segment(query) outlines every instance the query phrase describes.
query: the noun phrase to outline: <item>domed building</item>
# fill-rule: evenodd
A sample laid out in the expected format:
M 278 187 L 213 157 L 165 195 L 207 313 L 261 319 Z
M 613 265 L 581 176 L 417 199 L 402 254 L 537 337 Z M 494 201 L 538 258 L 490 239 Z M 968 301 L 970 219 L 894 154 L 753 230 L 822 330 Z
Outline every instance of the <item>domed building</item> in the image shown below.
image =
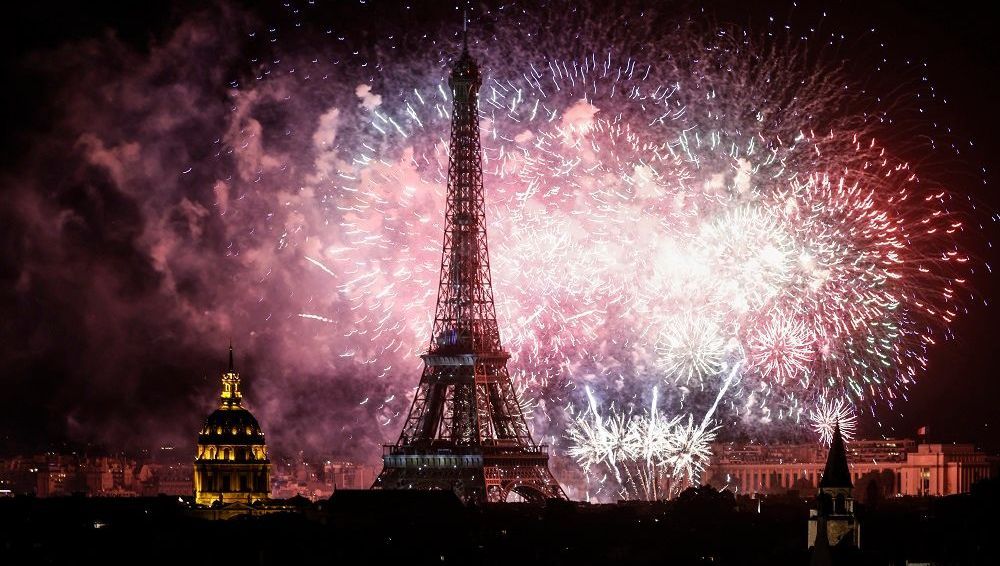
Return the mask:
M 219 408 L 208 416 L 198 438 L 197 452 L 194 468 L 194 487 L 196 504 L 208 506 L 215 504 L 243 503 L 247 504 L 268 499 L 270 490 L 270 463 L 262 429 L 252 414 L 243 407 L 239 373 L 234 369 L 233 350 L 230 344 L 228 370 L 222 374 L 222 388 Z

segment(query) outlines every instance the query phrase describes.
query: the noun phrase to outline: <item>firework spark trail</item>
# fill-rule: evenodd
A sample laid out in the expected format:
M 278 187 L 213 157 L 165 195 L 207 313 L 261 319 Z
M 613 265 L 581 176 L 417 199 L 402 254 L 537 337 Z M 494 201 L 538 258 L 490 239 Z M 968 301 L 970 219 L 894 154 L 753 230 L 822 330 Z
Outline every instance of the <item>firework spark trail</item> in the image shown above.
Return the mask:
M 740 367 L 738 362 L 730 371 L 720 387 L 713 403 L 706 412 L 701 422 L 697 427 L 693 427 L 693 415 L 688 415 L 687 425 L 679 426 L 671 436 L 672 442 L 664 456 L 672 470 L 674 477 L 685 480 L 687 485 L 696 486 L 712 453 L 711 444 L 715 438 L 720 426 L 711 426 L 712 420 L 721 401 L 732 384 L 737 380 Z
M 589 413 L 584 413 L 574 427 L 568 433 L 572 443 L 568 453 L 578 460 L 587 471 L 596 464 L 603 463 L 613 472 L 617 481 L 622 484 L 622 479 L 620 463 L 631 458 L 632 447 L 630 443 L 631 437 L 629 431 L 630 417 L 622 413 L 612 413 L 608 418 L 603 418 L 598 411 L 596 401 L 588 387 L 586 391 L 589 403 Z
M 718 407 L 725 394 L 738 377 L 738 372 L 740 368 L 740 364 L 736 363 L 733 367 L 728 375 L 723 382 L 715 399 L 711 407 L 707 410 L 699 427 L 700 431 L 705 431 L 714 417 Z
M 661 494 L 661 474 L 663 466 L 662 456 L 671 446 L 673 432 L 680 420 L 680 415 L 666 420 L 661 414 L 658 405 L 658 386 L 654 386 L 648 414 L 644 417 L 636 417 L 631 431 L 632 457 L 637 461 L 635 478 L 632 482 L 640 498 L 648 500 L 660 499 Z

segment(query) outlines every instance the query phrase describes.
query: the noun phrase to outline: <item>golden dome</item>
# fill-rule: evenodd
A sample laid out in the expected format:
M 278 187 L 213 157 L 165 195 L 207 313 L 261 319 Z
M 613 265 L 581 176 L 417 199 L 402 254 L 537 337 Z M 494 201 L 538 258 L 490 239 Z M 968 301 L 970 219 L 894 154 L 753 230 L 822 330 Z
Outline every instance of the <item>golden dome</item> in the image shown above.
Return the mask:
M 198 438 L 198 445 L 212 444 L 243 445 L 265 444 L 265 440 L 263 432 L 254 416 L 246 408 L 240 407 L 236 408 L 219 408 L 207 417 Z
M 239 373 L 234 368 L 232 346 L 230 346 L 229 369 L 222 374 L 222 389 L 220 397 L 220 406 L 207 417 L 199 434 L 195 466 L 195 488 L 196 502 L 203 505 L 222 504 L 234 502 L 250 502 L 268 498 L 270 490 L 270 464 L 264 434 L 259 424 L 250 411 L 243 407 Z

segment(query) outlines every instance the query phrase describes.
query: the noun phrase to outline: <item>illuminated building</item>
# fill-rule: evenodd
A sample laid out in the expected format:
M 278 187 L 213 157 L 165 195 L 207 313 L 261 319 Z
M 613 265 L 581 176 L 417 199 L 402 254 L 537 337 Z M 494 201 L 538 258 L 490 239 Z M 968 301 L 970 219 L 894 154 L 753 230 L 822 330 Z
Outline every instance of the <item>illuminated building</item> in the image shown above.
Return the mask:
M 905 494 L 925 496 L 938 496 L 969 492 L 972 484 L 977 481 L 991 476 L 991 465 L 989 457 L 981 452 L 976 451 L 972 444 L 931 444 L 920 444 L 916 451 L 908 453 L 905 465 L 901 467 L 899 475 L 900 491 Z
M 197 454 L 194 466 L 194 486 L 196 503 L 202 505 L 238 503 L 248 504 L 269 498 L 270 486 L 270 465 L 263 431 L 254 416 L 243 406 L 239 373 L 234 370 L 232 345 L 230 346 L 228 370 L 222 374 L 222 389 L 219 408 L 207 417 L 198 439 Z
M 864 501 L 872 492 L 884 497 L 901 496 L 943 496 L 969 492 L 974 482 L 994 476 L 997 461 L 969 444 L 917 444 L 913 439 L 885 439 L 881 440 L 854 440 L 845 448 L 851 479 L 856 487 L 855 496 Z M 713 446 L 714 454 L 704 476 L 715 486 L 749 494 L 778 494 L 790 491 L 806 491 L 818 488 L 825 461 L 823 448 L 814 444 L 756 444 L 720 443 Z

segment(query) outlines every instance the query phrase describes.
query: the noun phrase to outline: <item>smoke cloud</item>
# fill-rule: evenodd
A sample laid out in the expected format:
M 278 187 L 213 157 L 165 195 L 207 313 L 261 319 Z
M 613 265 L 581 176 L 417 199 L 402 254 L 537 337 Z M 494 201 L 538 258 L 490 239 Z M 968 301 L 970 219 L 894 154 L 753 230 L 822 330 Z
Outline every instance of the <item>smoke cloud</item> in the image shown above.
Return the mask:
M 63 442 L 106 448 L 152 448 L 165 442 L 192 449 L 200 422 L 216 403 L 228 342 L 232 339 L 249 402 L 278 454 L 303 451 L 369 459 L 377 455 L 376 445 L 392 437 L 359 398 L 383 399 L 386 386 L 373 381 L 376 372 L 343 361 L 330 345 L 333 328 L 297 316 L 301 305 L 324 292 L 306 255 L 321 256 L 329 243 L 309 236 L 310 228 L 327 222 L 296 205 L 309 196 L 313 184 L 337 176 L 339 125 L 350 119 L 335 108 L 296 107 L 284 79 L 258 83 L 255 73 L 267 74 L 266 65 L 253 59 L 256 33 L 267 33 L 258 17 L 225 3 L 185 16 L 162 37 L 138 48 L 108 34 L 33 52 L 20 64 L 53 86 L 38 94 L 53 123 L 51 130 L 30 133 L 22 165 L 3 176 L 4 206 L 0 208 L 2 307 L 0 365 L 5 372 L 0 421 L 6 450 Z M 365 112 L 378 107 L 381 98 L 365 84 L 356 91 Z M 345 108 L 356 90 L 337 84 Z

